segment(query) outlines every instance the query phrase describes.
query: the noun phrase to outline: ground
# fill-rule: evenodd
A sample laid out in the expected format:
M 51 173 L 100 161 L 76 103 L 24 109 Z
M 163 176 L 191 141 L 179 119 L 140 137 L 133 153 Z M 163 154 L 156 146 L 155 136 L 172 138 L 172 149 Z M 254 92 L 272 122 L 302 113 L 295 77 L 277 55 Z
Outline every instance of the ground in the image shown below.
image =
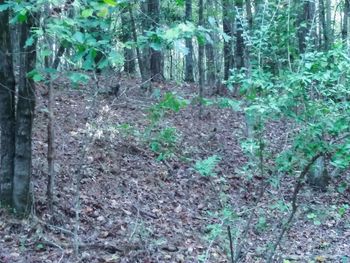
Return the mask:
M 116 97 L 108 92 L 112 83 L 117 80 L 112 77 L 101 76 L 98 84 L 100 92 L 95 94 L 96 83 L 72 88 L 67 80 L 62 77 L 54 83 L 55 93 L 56 195 L 55 216 L 50 215 L 46 205 L 47 160 L 47 89 L 40 84 L 37 88 L 37 100 L 33 148 L 33 182 L 34 204 L 31 216 L 24 220 L 16 219 L 5 210 L 0 210 L 0 263 L 72 262 L 231 262 L 228 229 L 229 224 L 234 254 L 240 249 L 241 262 L 266 262 L 263 257 L 271 244 L 277 239 L 283 223 L 290 213 L 289 203 L 292 195 L 295 178 L 291 175 L 276 175 L 265 190 L 261 176 L 242 171 L 248 160 L 241 150 L 240 143 L 244 134 L 244 122 L 241 113 L 211 105 L 204 107 L 203 118 L 199 118 L 199 109 L 195 102 L 176 113 L 168 113 L 161 124 L 176 127 L 179 138 L 173 151 L 175 155 L 163 162 L 158 160 L 143 137 L 136 134 L 149 125 L 149 108 L 158 99 L 141 90 L 137 79 L 122 77 L 120 94 Z M 347 179 L 343 177 L 333 180 L 327 192 L 319 192 L 305 186 L 298 198 L 299 208 L 290 230 L 284 237 L 276 253 L 275 262 L 350 262 L 350 234 L 349 189 L 338 191 L 339 181 Z M 286 146 L 286 135 L 289 128 L 287 123 L 270 123 L 266 135 L 272 142 L 269 151 L 273 152 Z M 169 82 L 161 84 L 154 83 L 154 94 L 172 91 L 189 100 L 194 97 L 196 86 Z M 202 176 L 193 168 L 196 161 L 204 159 L 215 154 L 221 158 L 213 176 Z M 74 244 L 79 244 L 79 260 L 75 257 Z M 76 211 L 80 211 L 78 221 Z M 78 236 L 73 232 L 78 229 Z

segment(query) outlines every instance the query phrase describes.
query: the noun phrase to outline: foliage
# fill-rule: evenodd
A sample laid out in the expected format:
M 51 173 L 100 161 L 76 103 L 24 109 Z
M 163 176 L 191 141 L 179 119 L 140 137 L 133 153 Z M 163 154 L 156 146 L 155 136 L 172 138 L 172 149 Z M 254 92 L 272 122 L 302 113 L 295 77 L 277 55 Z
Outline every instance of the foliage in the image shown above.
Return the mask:
M 215 169 L 220 161 L 221 159 L 219 156 L 215 155 L 214 155 L 202 160 L 200 160 L 195 163 L 194 168 L 200 175 L 205 176 L 216 176 Z

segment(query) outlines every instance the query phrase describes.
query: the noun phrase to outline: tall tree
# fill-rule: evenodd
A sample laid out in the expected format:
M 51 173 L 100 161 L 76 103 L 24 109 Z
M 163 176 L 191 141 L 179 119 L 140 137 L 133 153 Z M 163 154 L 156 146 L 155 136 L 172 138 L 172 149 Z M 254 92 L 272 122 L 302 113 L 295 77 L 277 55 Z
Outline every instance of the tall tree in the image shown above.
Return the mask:
M 127 8 L 125 8 L 122 12 L 121 16 L 122 30 L 121 40 L 124 44 L 125 43 L 132 40 L 132 31 L 130 31 L 131 26 L 130 17 L 127 12 Z M 136 70 L 135 67 L 135 62 L 134 51 L 132 48 L 128 47 L 124 47 L 124 72 L 128 73 L 129 74 L 134 74 Z
M 217 70 L 215 60 L 215 55 L 214 44 L 215 34 L 211 32 L 209 34 L 210 38 L 211 39 L 206 41 L 205 49 L 206 65 L 206 77 L 207 85 L 211 87 L 215 88 L 216 81 L 217 75 Z M 210 18 L 213 18 L 212 13 L 213 7 L 214 9 L 214 4 L 212 0 L 207 0 L 206 3 L 206 20 L 208 21 L 206 24 L 207 29 L 211 26 L 209 22 Z
M 329 0 L 319 0 L 320 18 L 320 22 L 322 26 L 324 44 L 323 47 L 325 50 L 329 50 L 331 46 L 333 41 L 331 23 L 332 25 L 331 12 L 331 1 Z
M 348 31 L 350 15 L 350 0 L 345 0 L 344 3 L 343 17 L 342 32 L 342 39 L 345 44 L 347 41 L 348 35 Z
M 31 46 L 26 45 L 26 42 L 30 35 L 30 30 L 35 24 L 35 18 L 33 14 L 28 14 L 27 21 L 21 24 L 20 41 L 20 48 L 21 52 L 20 61 L 20 75 L 18 89 L 18 98 L 16 112 L 15 152 L 14 167 L 13 192 L 13 205 L 16 212 L 21 215 L 29 212 L 32 199 L 31 196 L 30 182 L 32 170 L 32 131 L 35 103 L 34 82 L 29 73 L 35 69 L 36 59 L 36 46 L 34 42 Z
M 203 65 L 204 59 L 204 44 L 200 42 L 199 41 L 198 54 L 198 64 L 199 84 L 199 93 L 200 113 L 200 119 L 202 116 L 202 102 L 204 87 L 204 69 Z M 203 0 L 199 0 L 198 9 L 198 24 L 199 26 L 203 26 L 204 24 L 204 11 Z
M 162 52 L 151 47 L 150 54 L 150 71 L 152 80 L 154 80 L 158 81 L 163 80 L 163 74 L 162 57 Z M 159 0 L 148 0 L 148 15 L 151 20 L 151 30 L 157 30 L 155 29 L 159 26 L 160 16 L 160 4 Z
M 311 0 L 312 1 L 306 1 L 302 2 L 301 8 L 299 13 L 298 22 L 298 43 L 299 51 L 300 53 L 304 53 L 307 45 L 307 39 L 313 39 L 315 35 L 311 32 L 315 30 L 311 28 L 315 17 L 315 2 Z
M 222 12 L 223 28 L 223 32 L 231 38 L 229 40 L 224 42 L 223 52 L 224 60 L 224 80 L 228 79 L 230 75 L 230 71 L 233 67 L 234 63 L 233 48 L 233 28 L 234 18 L 233 9 L 234 11 L 233 5 L 233 1 L 231 0 L 222 0 Z
M 235 3 L 235 9 L 239 12 L 237 13 L 235 21 L 236 21 L 235 34 L 236 43 L 235 46 L 235 65 L 237 69 L 240 69 L 244 67 L 244 46 L 243 31 L 243 27 L 242 23 L 243 19 L 243 0 L 236 0 Z
M 187 37 L 185 40 L 186 47 L 188 50 L 188 52 L 185 57 L 185 79 L 183 79 L 187 82 L 194 82 L 194 73 L 193 68 L 194 70 L 193 54 L 194 50 L 193 49 L 192 37 Z M 192 0 L 186 0 L 185 7 L 185 20 L 192 22 Z
M 1 133 L 0 148 L 0 204 L 3 206 L 12 206 L 12 198 L 14 170 L 15 140 L 15 80 L 13 72 L 13 65 L 11 45 L 11 40 L 9 28 L 9 14 L 8 9 L 4 11 L 0 12 L 0 25 L 1 23 L 0 32 L 0 129 Z M 0 4 L 4 4 L 4 0 L 0 0 Z

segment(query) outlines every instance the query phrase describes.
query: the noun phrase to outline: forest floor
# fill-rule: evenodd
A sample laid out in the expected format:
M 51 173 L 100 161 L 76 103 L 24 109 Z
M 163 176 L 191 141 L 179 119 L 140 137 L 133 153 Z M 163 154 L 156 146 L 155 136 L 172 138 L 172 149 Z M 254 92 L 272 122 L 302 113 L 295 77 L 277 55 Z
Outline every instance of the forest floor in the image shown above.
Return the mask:
M 282 224 L 291 213 L 289 204 L 293 191 L 294 177 L 277 175 L 265 189 L 261 175 L 253 175 L 244 169 L 248 160 L 241 150 L 241 144 L 244 133 L 244 121 L 240 113 L 214 106 L 205 106 L 202 120 L 198 118 L 199 112 L 198 106 L 190 105 L 178 112 L 164 116 L 163 124 L 176 127 L 179 138 L 172 157 L 165 162 L 157 161 L 157 157 L 140 137 L 134 135 L 149 125 L 148 108 L 158 100 L 140 91 L 138 80 L 121 78 L 121 94 L 117 97 L 107 93 L 113 78 L 103 78 L 100 82 L 102 92 L 93 96 L 94 85 L 71 88 L 68 80 L 60 79 L 54 83 L 55 93 L 56 175 L 57 173 L 55 218 L 50 217 L 46 204 L 47 164 L 47 89 L 41 85 L 37 89 L 37 100 L 33 148 L 33 184 L 35 201 L 31 218 L 24 220 L 15 219 L 4 210 L 0 210 L 0 263 L 79 262 L 141 262 L 145 263 L 156 262 L 231 262 L 227 226 L 229 221 L 232 234 L 234 254 L 240 249 L 241 262 L 267 262 L 263 257 L 280 233 Z M 275 262 L 350 262 L 350 227 L 349 188 L 337 191 L 339 179 L 334 179 L 327 192 L 318 192 L 304 186 L 298 200 L 299 208 L 290 230 L 284 237 L 276 253 Z M 288 145 L 288 123 L 270 123 L 266 136 L 271 143 L 269 154 Z M 194 97 L 196 86 L 172 83 L 154 84 L 154 88 L 162 94 L 172 91 L 189 100 Z M 215 170 L 216 175 L 205 177 L 197 173 L 193 168 L 196 161 L 204 159 L 214 155 L 220 156 L 221 160 Z M 76 261 L 72 244 L 80 244 L 80 259 Z M 80 206 L 76 203 L 77 190 L 76 179 L 81 177 L 79 196 Z M 74 230 L 78 226 L 79 240 L 74 239 Z M 76 224 L 76 211 L 80 211 L 79 225 Z M 123 131 L 115 127 L 125 127 Z M 264 195 L 259 194 L 264 189 Z

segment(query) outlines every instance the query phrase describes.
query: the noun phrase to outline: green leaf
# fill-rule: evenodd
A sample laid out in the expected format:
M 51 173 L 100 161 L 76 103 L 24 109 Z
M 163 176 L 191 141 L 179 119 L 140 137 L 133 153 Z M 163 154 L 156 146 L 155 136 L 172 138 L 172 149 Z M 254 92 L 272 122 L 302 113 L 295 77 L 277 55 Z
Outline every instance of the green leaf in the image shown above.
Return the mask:
M 83 16 L 81 17 L 87 18 L 92 16 L 93 15 L 93 11 L 95 10 L 91 9 L 86 9 L 84 10 L 83 10 L 81 15 Z
M 31 36 L 26 40 L 25 44 L 24 48 L 25 46 L 25 48 L 30 47 L 34 44 L 34 40 L 35 41 L 33 36 Z
M 206 159 L 198 161 L 195 163 L 194 168 L 197 172 L 203 176 L 215 176 L 216 174 L 214 171 L 214 170 L 220 161 L 222 159 L 218 156 L 216 155 L 212 155 L 214 156 L 211 156 Z
M 102 1 L 108 5 L 115 7 L 117 4 L 118 3 L 114 0 L 104 0 Z

